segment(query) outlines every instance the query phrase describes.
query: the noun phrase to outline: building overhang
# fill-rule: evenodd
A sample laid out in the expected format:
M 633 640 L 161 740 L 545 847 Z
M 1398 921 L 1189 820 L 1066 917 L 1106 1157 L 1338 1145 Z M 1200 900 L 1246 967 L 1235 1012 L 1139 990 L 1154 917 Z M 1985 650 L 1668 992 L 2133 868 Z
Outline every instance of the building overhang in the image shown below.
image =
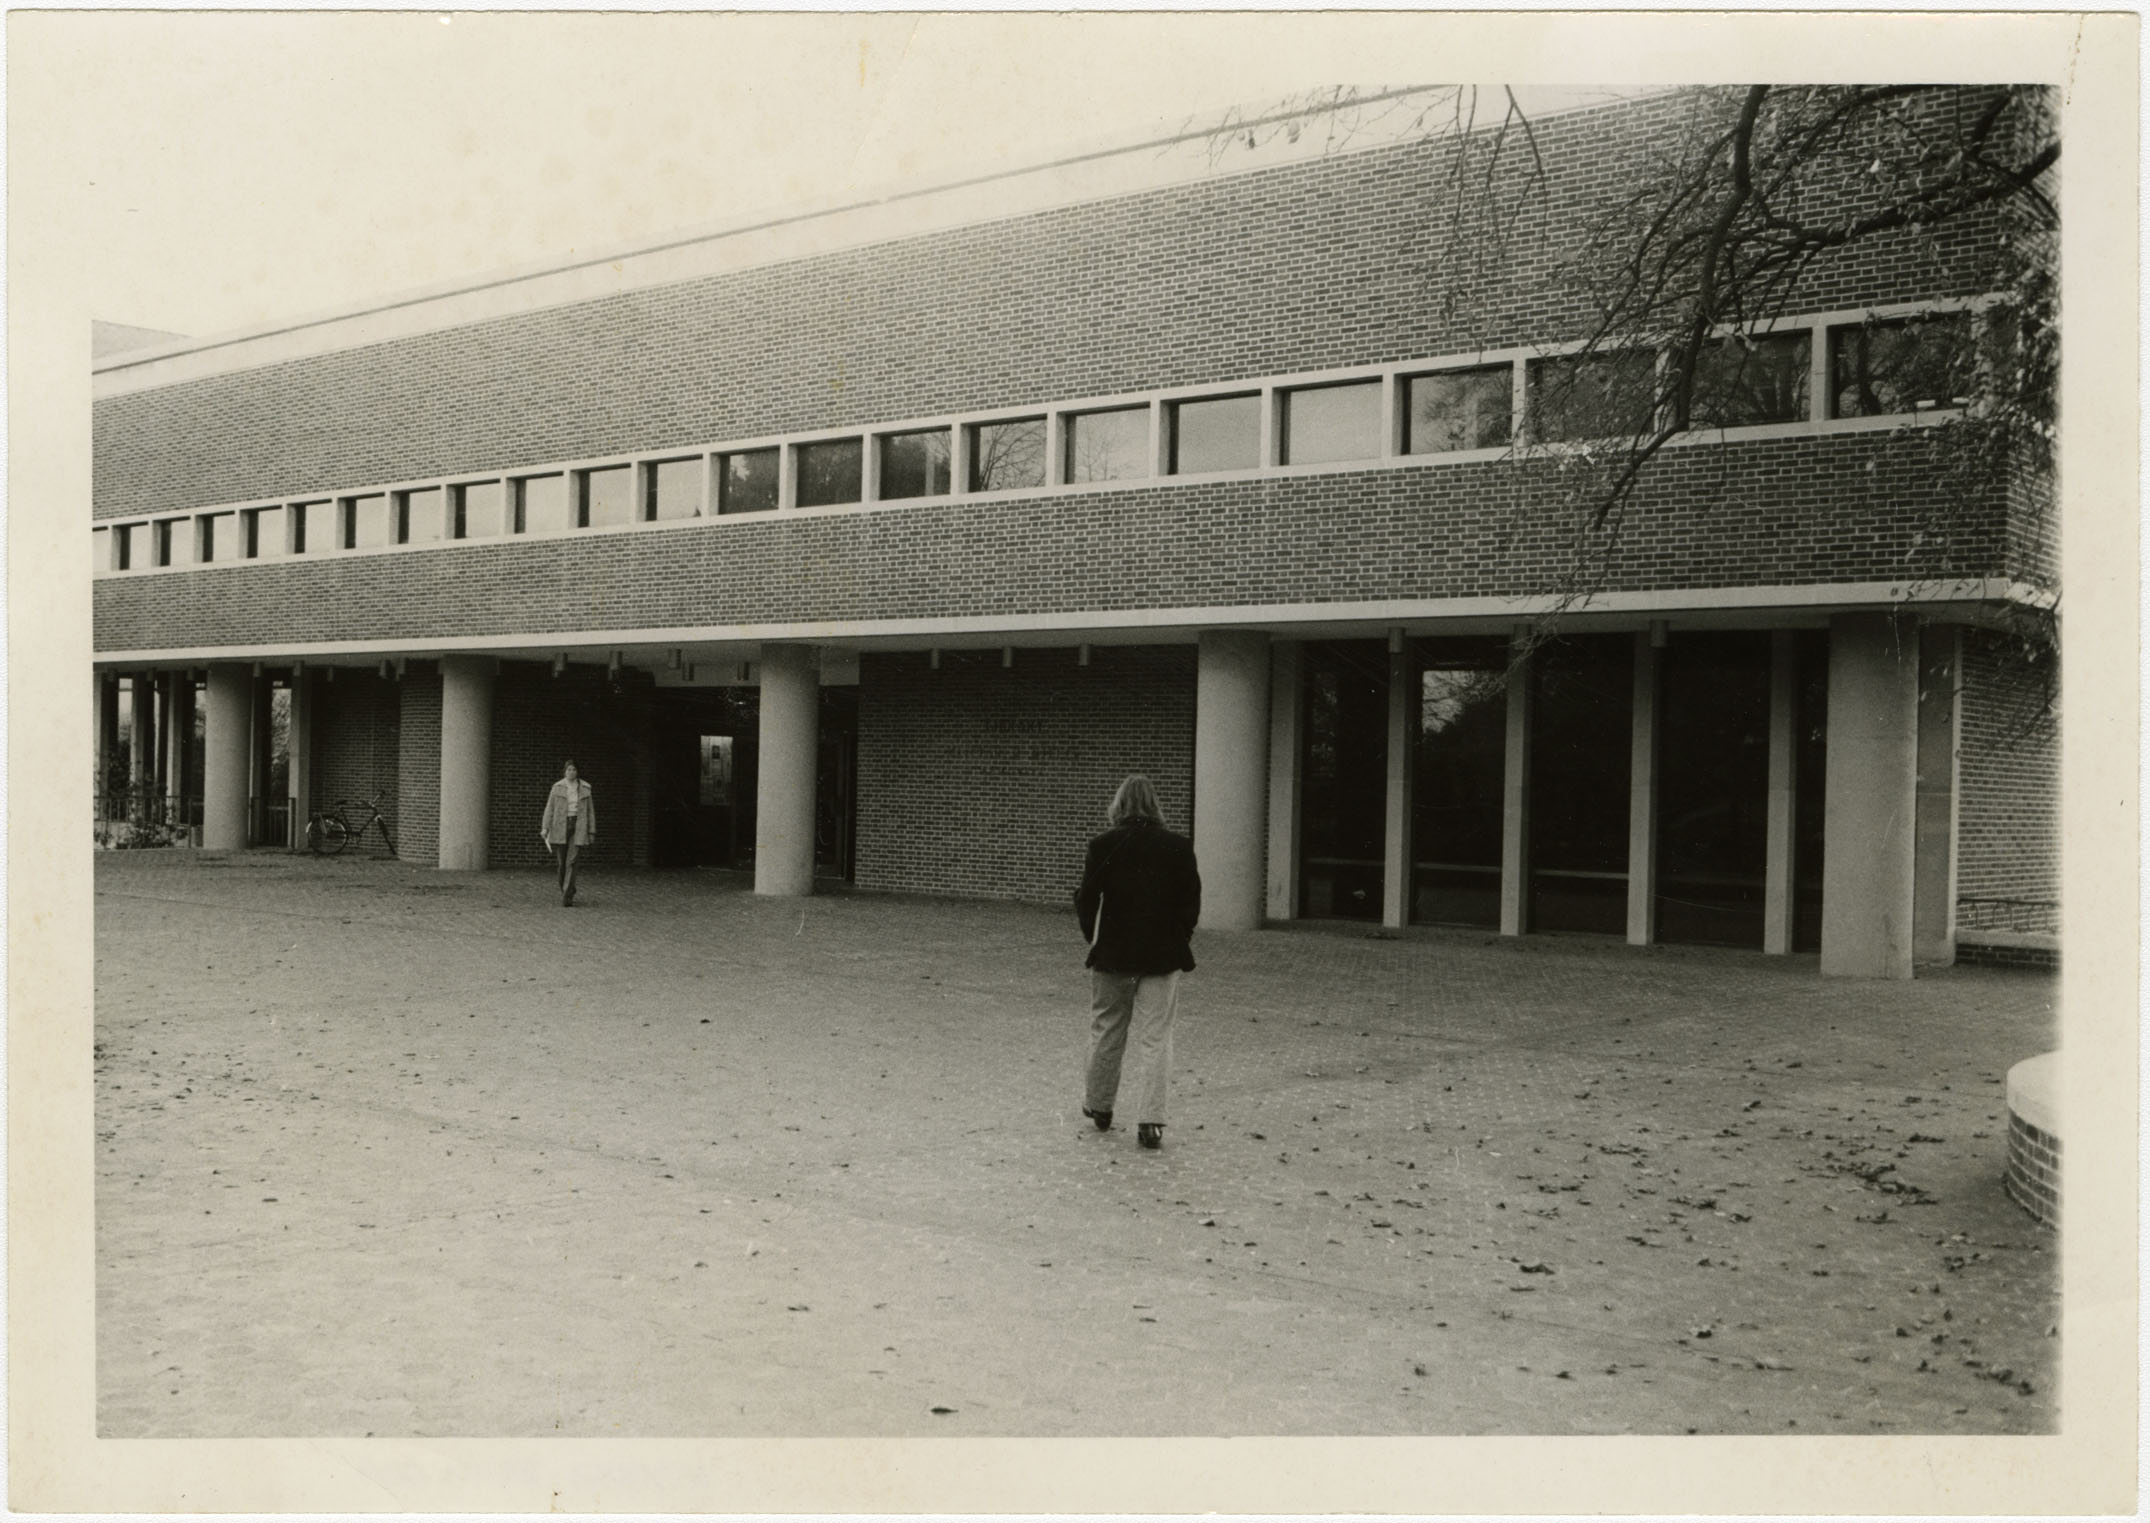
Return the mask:
M 1194 643 L 1205 630 L 1257 631 L 1279 639 L 1377 638 L 1399 629 L 1407 636 L 1496 634 L 1547 620 L 1574 632 L 1617 632 L 1662 624 L 1671 629 L 1822 628 L 1836 614 L 1886 612 L 1938 623 L 1995 624 L 2025 612 L 2053 612 L 2058 600 L 2051 591 L 2001 577 L 1921 581 L 1598 592 L 1592 595 L 1397 599 L 1352 603 L 1198 606 L 1152 609 L 626 628 L 537 630 L 492 634 L 104 651 L 94 657 L 98 666 L 113 669 L 234 662 L 366 666 L 384 659 L 474 655 L 506 660 L 608 662 L 616 651 L 625 666 L 668 666 L 675 649 L 689 662 L 751 661 L 763 643 L 812 644 L 859 651 Z

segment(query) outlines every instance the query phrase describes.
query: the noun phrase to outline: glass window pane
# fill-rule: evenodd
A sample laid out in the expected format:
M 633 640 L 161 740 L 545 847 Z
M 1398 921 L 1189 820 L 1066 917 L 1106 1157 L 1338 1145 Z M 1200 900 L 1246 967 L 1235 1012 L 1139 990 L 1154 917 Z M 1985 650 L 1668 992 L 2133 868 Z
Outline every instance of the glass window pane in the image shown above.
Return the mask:
M 229 514 L 202 515 L 197 521 L 199 536 L 199 557 L 205 563 L 213 563 L 220 558 L 230 559 L 232 549 L 230 525 L 235 521 L 235 515 Z
M 1379 457 L 1381 450 L 1381 383 L 1377 381 L 1294 390 L 1285 393 L 1283 463 L 1304 464 Z
M 636 517 L 633 495 L 633 468 L 628 465 L 591 470 L 581 473 L 582 508 L 581 521 L 585 527 L 615 527 L 634 522 Z
M 860 438 L 847 438 L 797 446 L 797 502 L 800 507 L 856 503 L 861 500 L 863 452 Z
M 572 528 L 565 475 L 546 475 L 515 480 L 516 514 L 515 533 L 538 534 L 562 532 Z
M 650 517 L 659 520 L 688 518 L 700 515 L 704 462 L 698 458 L 657 462 L 648 469 L 652 500 Z
M 721 457 L 719 512 L 725 514 L 771 510 L 778 506 L 780 461 L 777 447 L 728 454 Z
M 947 428 L 882 436 L 880 440 L 880 496 L 886 500 L 945 494 L 950 488 L 951 433 Z
M 1407 384 L 1405 453 L 1415 454 L 1504 447 L 1511 443 L 1514 384 L 1513 367 L 1504 365 L 1410 377 Z
M 174 565 L 174 520 L 158 520 L 153 526 L 155 550 L 155 563 L 159 568 Z
M 1416 923 L 1499 926 L 1504 804 L 1507 651 L 1505 641 L 1497 638 L 1420 640 L 1412 644 L 1418 667 L 1418 726 L 1412 752 L 1413 899 L 1410 918 Z
M 1974 363 L 1969 313 L 1950 313 L 1909 320 L 1882 321 L 1830 330 L 1833 417 L 1896 415 L 1962 406 L 1969 400 Z
M 135 525 L 114 527 L 113 564 L 116 569 L 124 571 L 133 569 L 138 540 Z
M 350 536 L 347 543 L 350 548 L 364 549 L 395 543 L 394 525 L 387 494 L 372 494 L 350 499 Z
M 972 430 L 971 490 L 986 492 L 1042 486 L 1046 456 L 1046 422 L 1042 417 L 979 425 Z
M 1171 470 L 1176 474 L 1255 468 L 1259 463 L 1260 419 L 1261 398 L 1257 394 L 1174 404 L 1171 408 L 1173 432 Z
M 455 537 L 472 539 L 496 537 L 507 531 L 504 485 L 497 480 L 458 485 L 454 490 L 457 501 Z
M 1073 483 L 1142 478 L 1151 475 L 1149 407 L 1137 407 L 1071 415 L 1066 418 L 1066 481 Z
M 1695 427 L 1731 427 L 1802 421 L 1808 416 L 1811 334 L 1804 332 L 1728 338 L 1707 346 L 1700 355 L 1690 416 Z
M 1301 913 L 1307 917 L 1379 920 L 1382 914 L 1387 729 L 1388 655 L 1383 641 L 1311 643 L 1305 649 L 1301 784 Z
M 1535 690 L 1532 716 L 1529 922 L 1534 929 L 1622 933 L 1625 929 L 1630 766 L 1632 743 L 1632 635 L 1571 637 L 1545 644 L 1531 657 Z
M 1534 436 L 1539 442 L 1631 438 L 1647 432 L 1653 412 L 1656 362 L 1652 351 L 1630 350 L 1616 353 L 1558 357 L 1530 363 L 1531 404 Z
M 1676 633 L 1663 653 L 1660 680 L 1657 863 L 1657 919 L 1659 940 L 1761 947 L 1768 826 L 1768 761 L 1771 640 L 1766 632 Z
M 403 495 L 403 537 L 405 542 L 420 543 L 439 541 L 447 537 L 444 515 L 444 494 L 440 488 L 413 489 Z

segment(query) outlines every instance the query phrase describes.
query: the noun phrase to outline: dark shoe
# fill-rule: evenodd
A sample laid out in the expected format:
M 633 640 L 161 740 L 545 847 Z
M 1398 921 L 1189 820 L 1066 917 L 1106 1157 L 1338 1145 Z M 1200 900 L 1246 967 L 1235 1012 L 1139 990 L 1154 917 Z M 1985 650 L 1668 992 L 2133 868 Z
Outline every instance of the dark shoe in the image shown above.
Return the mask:
M 1155 1150 L 1161 1147 L 1163 1124 L 1139 1123 L 1138 1128 L 1138 1141 L 1141 1148 Z
M 1092 1120 L 1097 1130 L 1104 1131 L 1110 1129 L 1113 1113 L 1109 1110 L 1099 1111 L 1084 1107 L 1082 1112 L 1084 1116 Z

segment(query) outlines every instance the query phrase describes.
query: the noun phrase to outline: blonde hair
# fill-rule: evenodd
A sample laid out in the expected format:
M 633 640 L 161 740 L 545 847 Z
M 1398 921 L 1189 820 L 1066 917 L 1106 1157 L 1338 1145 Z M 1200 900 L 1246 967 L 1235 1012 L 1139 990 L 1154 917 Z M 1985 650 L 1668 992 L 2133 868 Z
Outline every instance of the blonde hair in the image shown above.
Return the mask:
M 1107 812 L 1108 824 L 1115 827 L 1139 821 L 1162 824 L 1163 819 L 1155 787 L 1145 774 L 1128 776 L 1115 793 Z

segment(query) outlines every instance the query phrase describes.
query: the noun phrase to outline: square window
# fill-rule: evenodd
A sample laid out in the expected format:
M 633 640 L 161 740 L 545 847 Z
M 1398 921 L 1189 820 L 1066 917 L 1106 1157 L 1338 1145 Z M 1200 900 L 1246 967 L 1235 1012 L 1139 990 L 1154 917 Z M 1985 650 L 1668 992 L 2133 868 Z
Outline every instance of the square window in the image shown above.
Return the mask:
M 1954 312 L 1910 319 L 1886 320 L 1830 329 L 1832 417 L 1911 414 L 1966 405 L 1976 367 L 1970 313 Z
M 854 437 L 798 445 L 796 458 L 798 474 L 796 500 L 799 506 L 841 505 L 860 502 L 862 493 L 863 448 L 861 439 Z
M 1170 404 L 1172 474 L 1185 474 L 1254 468 L 1260 464 L 1260 397 L 1258 393 Z
M 1724 428 L 1803 421 L 1808 415 L 1811 333 L 1804 331 L 1729 337 L 1705 346 L 1699 358 L 1690 410 L 1692 425 L 1699 428 Z
M 372 494 L 348 499 L 345 544 L 348 549 L 368 549 L 393 544 L 395 540 L 395 527 L 386 494 Z
M 1407 381 L 1405 454 L 1419 454 L 1506 447 L 1513 437 L 1514 367 L 1499 365 L 1413 376 Z
M 1539 442 L 1633 438 L 1648 432 L 1655 410 L 1656 354 L 1648 350 L 1625 350 L 1608 353 L 1557 357 L 1533 361 L 1530 368 L 1532 435 Z
M 732 453 L 721 456 L 719 513 L 726 514 L 773 510 L 779 505 L 780 451 L 774 447 Z
M 292 554 L 319 553 L 334 547 L 333 503 L 326 500 L 293 504 L 290 509 L 292 517 Z
M 1045 418 L 1039 417 L 975 425 L 971 432 L 970 490 L 982 493 L 1042 486 L 1045 478 L 1047 428 Z
M 573 527 L 565 475 L 552 474 L 514 480 L 514 532 L 520 534 L 539 534 L 563 532 Z
M 423 543 L 440 541 L 446 537 L 447 526 L 444 513 L 445 495 L 441 488 L 415 489 L 398 494 L 398 539 L 404 543 Z
M 257 559 L 279 557 L 289 552 L 287 510 L 281 506 L 259 508 L 247 514 L 247 539 L 244 553 L 247 557 Z
M 645 468 L 646 517 L 652 520 L 682 519 L 701 516 L 703 484 L 705 475 L 704 460 L 696 457 L 649 463 Z
M 1284 393 L 1282 462 L 1288 465 L 1375 458 L 1381 455 L 1382 383 L 1371 381 L 1291 390 Z
M 948 428 L 886 435 L 877 440 L 880 451 L 880 497 L 885 500 L 946 494 L 950 486 L 951 436 Z
M 626 525 L 634 520 L 633 467 L 623 465 L 577 472 L 577 525 L 583 527 L 613 527 Z
M 472 539 L 498 537 L 507 531 L 506 495 L 503 482 L 495 480 L 458 484 L 451 487 L 452 511 L 451 533 L 455 539 Z
M 1152 473 L 1149 407 L 1142 406 L 1068 415 L 1065 421 L 1065 478 L 1070 484 L 1149 477 Z

